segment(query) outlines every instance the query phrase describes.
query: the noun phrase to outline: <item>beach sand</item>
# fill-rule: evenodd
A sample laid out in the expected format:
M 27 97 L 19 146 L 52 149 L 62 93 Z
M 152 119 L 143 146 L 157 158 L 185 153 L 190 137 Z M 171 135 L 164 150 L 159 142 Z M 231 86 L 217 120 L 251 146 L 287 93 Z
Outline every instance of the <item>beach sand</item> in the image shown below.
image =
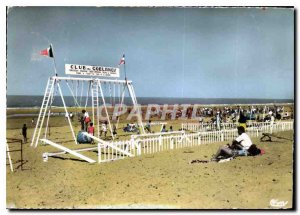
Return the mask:
M 70 155 L 62 155 L 57 158 L 49 158 L 48 162 L 43 162 L 42 153 L 59 151 L 53 147 L 40 145 L 36 148 L 30 147 L 30 143 L 24 144 L 24 157 L 26 161 L 23 172 L 19 169 L 12 173 L 7 165 L 6 185 L 7 201 L 7 208 L 144 208 L 150 209 L 163 208 L 210 209 L 237 208 L 248 209 L 277 208 L 270 206 L 270 200 L 289 201 L 284 208 L 292 208 L 293 198 L 293 131 L 278 132 L 276 135 L 290 139 L 273 139 L 277 142 L 260 142 L 259 138 L 253 138 L 253 142 L 266 151 L 266 155 L 254 157 L 239 157 L 229 162 L 221 163 L 202 163 L 188 164 L 192 160 L 196 159 L 209 160 L 223 142 L 202 145 L 191 148 L 186 148 L 152 154 L 101 164 L 89 164 Z M 63 117 L 54 117 L 51 122 L 51 134 L 49 138 L 55 142 L 70 148 L 84 148 L 92 145 L 75 145 L 67 123 Z M 21 138 L 20 132 L 23 123 L 28 123 L 28 137 L 32 136 L 34 127 L 30 125 L 31 118 L 21 118 L 7 119 L 7 138 Z M 175 131 L 179 129 L 182 121 L 177 120 L 167 123 L 173 126 Z M 94 152 L 81 153 L 95 159 L 98 155 Z M 13 160 L 19 160 L 18 152 L 12 154 Z M 79 129 L 79 123 L 77 123 L 75 131 Z M 159 126 L 155 129 L 159 131 Z M 121 135 L 121 139 L 126 137 Z

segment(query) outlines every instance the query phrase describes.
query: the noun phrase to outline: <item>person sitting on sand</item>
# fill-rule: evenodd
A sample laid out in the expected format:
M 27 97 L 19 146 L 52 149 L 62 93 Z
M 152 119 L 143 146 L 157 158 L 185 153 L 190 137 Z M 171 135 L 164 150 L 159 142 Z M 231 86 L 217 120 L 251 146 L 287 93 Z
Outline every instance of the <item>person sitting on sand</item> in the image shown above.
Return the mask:
M 127 124 L 123 129 L 124 132 L 129 132 L 129 124 Z
M 245 132 L 245 128 L 242 126 L 237 127 L 239 136 L 233 141 L 232 145 L 233 149 L 237 149 L 239 153 L 239 155 L 244 156 L 242 155 L 247 155 L 247 150 L 251 147 L 252 143 L 252 142 L 250 138 Z
M 162 132 L 167 132 L 166 127 L 164 124 L 163 127 L 161 131 Z
M 169 131 L 172 132 L 173 132 L 173 127 L 171 125 Z
M 134 123 L 130 123 L 129 126 L 129 132 L 134 132 L 136 129 L 136 125 Z
M 149 120 L 145 127 L 146 130 L 150 133 L 151 133 L 151 120 Z
M 245 132 L 245 130 L 243 126 L 239 126 L 238 128 L 238 132 L 239 136 L 232 142 L 232 145 L 227 144 L 227 145 L 220 147 L 215 155 L 212 159 L 212 161 L 217 161 L 223 158 L 226 158 L 240 156 L 244 156 L 248 155 L 248 149 L 252 146 L 252 142 L 250 138 Z

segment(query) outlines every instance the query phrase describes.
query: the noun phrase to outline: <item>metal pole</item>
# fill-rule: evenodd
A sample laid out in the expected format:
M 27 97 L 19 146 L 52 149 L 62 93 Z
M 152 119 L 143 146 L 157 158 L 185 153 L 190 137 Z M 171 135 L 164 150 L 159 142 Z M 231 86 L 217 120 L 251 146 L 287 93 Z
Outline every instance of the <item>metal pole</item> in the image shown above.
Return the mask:
M 24 141 L 20 140 L 21 146 L 21 170 L 23 170 L 23 142 Z
M 124 101 L 125 89 L 126 84 L 125 86 L 124 84 L 123 91 L 121 97 L 121 102 L 120 107 L 122 111 L 122 106 Z M 118 116 L 117 124 L 116 125 L 117 130 L 118 128 L 120 118 L 120 116 Z
M 67 115 L 67 117 L 71 130 L 75 143 L 78 144 L 76 138 L 71 122 L 67 109 L 65 103 L 62 93 L 59 83 L 57 83 L 57 86 L 59 90 L 60 94 L 64 107 L 65 111 Z
M 13 172 L 13 170 L 14 172 L 13 167 L 10 155 L 9 150 L 8 144 L 6 142 L 6 147 L 8 159 L 9 159 L 10 167 L 11 171 Z
M 124 71 L 125 77 L 125 81 L 127 81 L 126 70 L 125 61 L 124 64 Z
M 99 86 L 102 99 L 105 110 L 109 125 L 111 133 L 112 138 L 114 141 L 114 136 L 111 125 L 108 112 L 107 109 L 106 104 L 103 93 L 101 85 L 101 82 L 98 82 Z
M 50 102 L 47 120 L 46 125 L 44 137 L 46 139 L 48 127 L 49 127 L 49 121 L 51 113 L 51 109 L 54 98 L 53 92 L 54 94 L 56 81 L 54 78 L 53 86 L 54 85 L 50 93 L 49 98 Z M 50 127 L 49 129 L 49 137 L 50 135 Z
M 92 84 L 92 80 L 90 80 L 88 86 L 87 96 L 85 105 L 85 109 L 86 109 L 88 101 L 89 94 L 91 85 Z
M 36 122 L 36 124 L 34 132 L 32 138 L 31 146 L 33 146 L 35 138 L 36 138 L 36 134 L 38 133 L 36 133 L 39 128 L 38 127 L 40 120 L 40 118 L 42 114 L 44 104 L 47 92 L 51 78 L 49 80 L 48 78 L 47 84 L 44 95 L 42 103 L 39 114 L 38 119 Z M 39 134 L 39 131 L 38 132 Z
M 127 83 L 128 84 L 126 84 L 130 95 L 135 109 L 136 106 L 138 113 L 138 121 L 142 129 L 142 133 L 145 134 L 145 132 L 142 120 L 141 111 L 139 106 L 138 106 L 136 98 L 133 87 L 132 85 Z
M 53 62 L 54 66 L 55 76 L 57 76 L 57 72 L 55 59 L 53 46 L 54 45 L 50 44 L 50 48 L 52 49 L 53 58 Z

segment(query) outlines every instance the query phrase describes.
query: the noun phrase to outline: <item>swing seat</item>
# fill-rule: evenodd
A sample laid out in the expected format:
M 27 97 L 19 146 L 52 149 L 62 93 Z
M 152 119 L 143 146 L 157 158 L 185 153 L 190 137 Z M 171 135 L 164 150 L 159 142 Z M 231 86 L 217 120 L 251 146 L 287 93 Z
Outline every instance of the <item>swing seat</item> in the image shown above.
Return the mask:
M 83 133 L 86 131 L 79 131 L 77 135 L 77 142 L 81 144 L 87 143 L 91 143 L 92 142 L 91 138 L 90 138 Z

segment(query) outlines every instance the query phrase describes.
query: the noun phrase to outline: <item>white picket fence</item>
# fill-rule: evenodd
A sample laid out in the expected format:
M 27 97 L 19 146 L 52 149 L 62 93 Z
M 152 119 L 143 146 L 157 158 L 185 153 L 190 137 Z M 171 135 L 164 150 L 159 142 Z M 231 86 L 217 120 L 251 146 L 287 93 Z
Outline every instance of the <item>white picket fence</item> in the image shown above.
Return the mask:
M 152 154 L 160 152 L 165 151 L 187 147 L 192 147 L 197 146 L 203 144 L 232 140 L 237 137 L 237 133 L 236 129 L 230 129 L 232 130 L 212 131 L 206 132 L 188 133 L 184 131 L 172 132 L 161 133 L 145 135 L 132 135 L 131 140 L 115 142 L 110 142 L 110 145 L 120 148 L 128 152 L 134 156 L 138 156 L 146 154 Z M 98 162 L 101 163 L 116 160 L 122 159 L 128 156 L 124 155 L 124 154 L 109 147 L 104 147 L 100 143 L 98 146 Z
M 164 151 L 183 148 L 186 147 L 192 147 L 204 144 L 227 141 L 229 143 L 238 136 L 236 127 L 233 129 L 215 131 L 205 131 L 189 133 L 185 130 L 179 131 L 159 133 L 150 134 L 132 135 L 130 140 L 110 142 L 104 141 L 96 137 L 86 134 L 91 138 L 98 142 L 97 147 L 94 147 L 83 149 L 72 150 L 47 140 L 43 140 L 55 147 L 63 150 L 62 152 L 50 153 L 43 153 L 44 161 L 48 161 L 48 157 L 68 153 L 92 163 L 97 162 L 79 153 L 85 151 L 97 151 L 98 157 L 98 163 L 102 163 L 117 160 L 123 159 L 127 157 L 131 157 L 140 156 L 146 154 L 152 154 Z M 246 132 L 250 137 L 258 137 L 262 135 L 262 133 L 270 133 L 280 131 L 293 130 L 293 120 L 288 122 L 283 122 L 271 124 L 254 124 L 250 127 L 247 127 Z
M 149 137 L 136 135 L 132 137 L 131 141 L 136 143 L 136 144 L 139 148 L 140 154 L 138 155 L 147 154 L 151 154 L 163 151 L 180 148 L 186 147 L 190 147 L 201 144 L 201 139 L 199 138 L 198 140 L 199 134 L 195 133 L 191 134 L 186 134 L 186 132 L 182 131 L 179 132 L 172 132 L 153 134 Z
M 136 153 L 132 153 L 136 151 L 136 147 L 133 147 L 131 141 L 120 141 L 118 142 L 112 142 L 107 146 L 100 143 L 98 143 L 98 163 L 108 162 L 111 161 L 123 159 L 130 156 L 128 156 L 128 155 L 119 150 L 116 150 L 116 148 L 120 148 L 120 149 L 129 153 L 133 156 L 132 157 L 136 155 Z M 115 146 L 114 148 L 109 146 Z
M 164 151 L 182 148 L 187 147 L 191 147 L 203 144 L 218 142 L 229 141 L 230 142 L 238 136 L 237 129 L 233 127 L 233 129 L 222 130 L 216 131 L 205 131 L 190 133 L 185 132 L 187 131 L 177 131 L 171 132 L 150 134 L 138 135 L 132 135 L 131 140 L 115 142 L 109 142 L 117 147 L 121 148 L 134 156 L 139 156 L 145 154 L 152 154 Z M 270 133 L 280 131 L 293 130 L 293 121 L 276 123 L 272 125 L 269 123 L 260 123 L 252 124 L 251 127 L 247 127 L 246 132 L 249 136 L 254 137 L 258 137 L 262 135 L 262 133 Z M 100 147 L 99 152 L 99 156 L 98 163 L 121 159 L 128 157 L 120 152 L 116 152 L 109 148 L 105 147 Z
M 292 130 L 293 128 L 293 121 L 281 121 L 272 123 L 270 122 L 252 122 L 250 121 L 245 124 L 247 124 L 247 128 L 260 128 L 264 130 L 264 131 L 273 132 L 288 130 Z M 217 130 L 217 125 L 212 123 L 182 123 L 182 127 L 181 125 L 182 130 L 186 130 L 196 132 L 208 131 L 212 131 Z M 220 130 L 227 130 L 237 128 L 238 124 L 234 123 L 221 123 L 220 126 Z

